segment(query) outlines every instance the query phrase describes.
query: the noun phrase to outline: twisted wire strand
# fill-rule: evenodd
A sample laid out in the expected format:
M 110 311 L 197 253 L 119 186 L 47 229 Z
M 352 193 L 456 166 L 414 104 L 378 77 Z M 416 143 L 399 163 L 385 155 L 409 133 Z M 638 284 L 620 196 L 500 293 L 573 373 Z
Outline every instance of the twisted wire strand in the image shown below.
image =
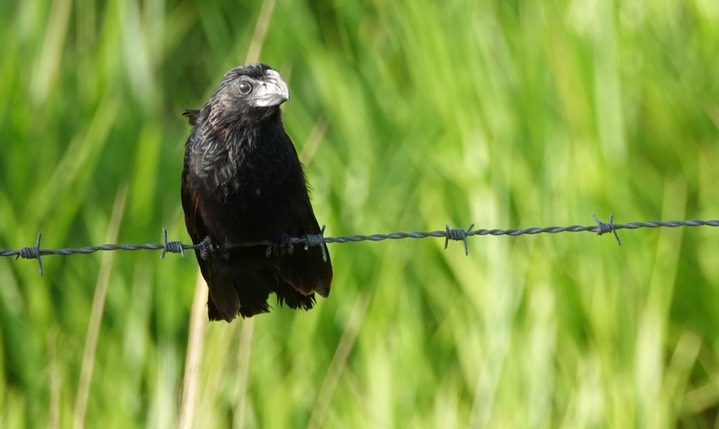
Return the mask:
M 365 235 L 360 234 L 348 236 L 324 237 L 325 226 L 319 234 L 311 234 L 300 237 L 289 238 L 286 243 L 278 243 L 270 240 L 231 244 L 222 247 L 229 249 L 239 247 L 268 246 L 268 254 L 278 249 L 292 253 L 294 245 L 301 245 L 305 250 L 315 246 L 322 246 L 322 254 L 325 261 L 327 256 L 324 244 L 407 239 L 422 239 L 431 237 L 445 238 L 445 250 L 450 240 L 463 242 L 466 256 L 469 252 L 467 242 L 468 237 L 489 235 L 496 236 L 506 235 L 510 236 L 531 235 L 546 233 L 554 234 L 569 232 L 592 232 L 601 235 L 612 232 L 619 246 L 621 243 L 617 231 L 622 229 L 633 230 L 643 228 L 658 228 L 697 227 L 702 226 L 719 227 L 719 220 L 681 220 L 634 222 L 619 224 L 613 224 L 613 213 L 607 223 L 601 221 L 593 214 L 596 225 L 583 226 L 579 225 L 539 227 L 532 227 L 521 229 L 474 229 L 474 223 L 466 229 L 451 228 L 446 224 L 444 230 L 408 232 L 396 232 Z M 161 259 L 168 253 L 178 253 L 184 256 L 186 250 L 209 252 L 217 251 L 217 247 L 208 238 L 197 244 L 185 244 L 180 241 L 168 241 L 166 229 L 162 228 L 163 243 L 127 244 L 104 244 L 74 248 L 44 249 L 40 247 L 42 237 L 42 233 L 38 234 L 35 245 L 13 250 L 0 249 L 0 257 L 11 257 L 37 260 L 41 277 L 44 273 L 41 257 L 45 255 L 58 255 L 89 254 L 101 251 L 113 251 L 162 250 Z

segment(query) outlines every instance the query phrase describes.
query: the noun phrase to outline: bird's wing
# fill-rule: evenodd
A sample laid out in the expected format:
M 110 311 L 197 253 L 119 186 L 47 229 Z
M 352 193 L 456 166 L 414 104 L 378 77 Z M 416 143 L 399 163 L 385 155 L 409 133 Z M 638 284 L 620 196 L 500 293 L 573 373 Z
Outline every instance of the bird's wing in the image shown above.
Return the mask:
M 200 196 L 190 184 L 186 171 L 183 171 L 181 194 L 182 205 L 185 216 L 185 220 L 188 232 L 192 239 L 193 243 L 197 244 L 204 239 L 207 233 L 202 219 L 198 212 L 198 208 L 200 207 Z
M 234 287 L 233 276 L 228 271 L 216 268 L 217 257 L 210 253 L 203 256 L 201 251 L 195 251 L 197 261 L 203 276 L 207 283 L 210 293 L 208 300 L 208 314 L 210 320 L 222 320 L 231 321 L 238 313 L 240 306 L 240 301 Z M 192 186 L 184 171 L 183 174 L 181 197 L 185 216 L 185 220 L 188 232 L 194 244 L 198 244 L 208 237 L 208 232 L 200 209 L 203 205 L 201 195 Z
M 315 292 L 324 297 L 329 295 L 333 272 L 329 252 L 325 244 L 318 246 L 312 246 L 305 249 L 301 246 L 293 251 L 291 255 L 286 255 L 279 260 L 278 267 L 282 278 L 293 286 L 293 288 L 302 294 L 307 296 Z M 292 237 L 302 237 L 308 234 L 319 234 L 321 230 L 314 214 L 309 198 L 307 198 L 303 208 L 296 213 L 296 222 L 288 233 Z
M 312 246 L 305 249 L 301 246 L 290 255 L 286 255 L 278 261 L 279 276 L 288 283 L 296 290 L 303 295 L 310 296 L 315 292 L 324 297 L 329 295 L 333 273 L 329 253 L 324 243 L 320 246 Z M 289 137 L 283 129 L 281 133 L 282 144 L 286 153 L 284 158 L 289 163 L 286 169 L 289 179 L 282 188 L 288 190 L 288 196 L 284 200 L 290 204 L 286 209 L 289 216 L 284 225 L 283 232 L 291 237 L 302 237 L 308 234 L 312 235 L 319 234 L 321 231 L 312 207 L 308 193 L 305 176 L 295 148 Z

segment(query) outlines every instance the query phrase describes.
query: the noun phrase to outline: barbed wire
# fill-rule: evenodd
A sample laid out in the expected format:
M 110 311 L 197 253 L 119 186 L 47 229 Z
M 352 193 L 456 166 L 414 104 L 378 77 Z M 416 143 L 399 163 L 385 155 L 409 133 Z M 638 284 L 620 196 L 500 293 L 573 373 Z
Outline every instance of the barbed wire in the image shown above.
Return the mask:
M 241 247 L 267 246 L 267 255 L 279 247 L 287 247 L 287 252 L 292 253 L 294 245 L 302 245 L 306 251 L 309 247 L 321 246 L 323 255 L 326 260 L 325 248 L 322 244 L 408 239 L 406 238 L 420 239 L 432 237 L 445 238 L 444 248 L 446 249 L 450 240 L 463 242 L 466 256 L 469 252 L 467 241 L 467 237 L 488 235 L 497 236 L 505 235 L 514 236 L 547 233 L 553 234 L 568 232 L 592 232 L 601 235 L 612 232 L 617 242 L 621 247 L 621 241 L 616 231 L 623 229 L 633 230 L 642 228 L 677 227 L 693 227 L 704 226 L 719 227 L 719 220 L 684 220 L 633 222 L 622 224 L 613 224 L 613 213 L 607 223 L 600 221 L 596 215 L 592 215 L 596 225 L 583 226 L 579 225 L 539 227 L 533 227 L 521 229 L 474 229 L 474 223 L 466 229 L 451 228 L 445 224 L 445 230 L 409 232 L 397 232 L 378 234 L 329 237 L 324 236 L 325 226 L 319 234 L 309 234 L 302 237 L 290 237 L 284 244 L 269 240 L 233 244 L 221 246 L 223 250 Z M 162 228 L 163 241 L 159 243 L 131 244 L 107 244 L 74 248 L 46 249 L 40 248 L 42 232 L 38 233 L 36 245 L 27 247 L 22 247 L 18 250 L 8 250 L 0 249 L 0 257 L 11 257 L 37 260 L 41 277 L 44 273 L 41 256 L 48 255 L 58 255 L 89 254 L 101 251 L 114 251 L 161 250 L 161 260 L 168 253 L 180 253 L 183 257 L 186 249 L 204 252 L 213 252 L 219 249 L 208 238 L 197 244 L 185 244 L 180 241 L 168 241 L 166 228 Z

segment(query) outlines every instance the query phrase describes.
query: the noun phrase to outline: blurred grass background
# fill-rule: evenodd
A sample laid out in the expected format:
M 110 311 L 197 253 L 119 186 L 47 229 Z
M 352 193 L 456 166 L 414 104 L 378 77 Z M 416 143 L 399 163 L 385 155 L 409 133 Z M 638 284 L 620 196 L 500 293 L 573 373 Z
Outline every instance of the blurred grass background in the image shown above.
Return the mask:
M 164 226 L 172 239 L 187 241 L 179 199 L 179 178 L 188 126 L 179 113 L 205 102 L 226 70 L 256 57 L 278 69 L 289 82 L 292 98 L 283 108 L 286 126 L 306 165 L 317 216 L 331 235 L 467 227 L 501 228 L 592 223 L 591 214 L 621 222 L 661 219 L 716 218 L 719 211 L 719 3 L 712 0 L 658 1 L 399 0 L 394 2 L 137 0 L 0 2 L 0 248 L 13 249 L 33 244 L 38 231 L 43 231 L 43 248 L 75 247 L 106 242 L 157 242 Z M 430 240 L 330 245 L 336 275 L 331 296 L 304 314 L 281 308 L 250 320 L 208 324 L 194 258 L 145 252 L 43 257 L 45 276 L 40 278 L 35 262 L 0 259 L 0 427 L 218 427 L 458 427 L 718 427 L 719 381 L 719 231 L 700 228 L 623 231 L 621 248 L 612 237 L 581 234 L 472 238 L 468 258 L 459 242 L 443 251 L 443 240 Z

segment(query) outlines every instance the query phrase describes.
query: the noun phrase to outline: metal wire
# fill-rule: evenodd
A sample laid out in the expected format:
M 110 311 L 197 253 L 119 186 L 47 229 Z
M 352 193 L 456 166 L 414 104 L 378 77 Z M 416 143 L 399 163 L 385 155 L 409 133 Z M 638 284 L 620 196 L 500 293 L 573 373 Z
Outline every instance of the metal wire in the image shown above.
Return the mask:
M 467 242 L 468 237 L 489 235 L 496 236 L 507 235 L 512 236 L 542 234 L 540 233 L 591 232 L 601 235 L 612 232 L 619 245 L 621 244 L 617 231 L 623 229 L 633 230 L 642 228 L 677 227 L 695 227 L 702 226 L 719 227 L 719 220 L 691 220 L 634 222 L 623 224 L 613 224 L 613 213 L 606 224 L 593 215 L 596 225 L 583 226 L 579 225 L 539 227 L 533 227 L 522 229 L 474 229 L 474 223 L 466 229 L 449 228 L 446 224 L 444 230 L 411 232 L 396 232 L 381 234 L 324 237 L 325 226 L 323 226 L 321 233 L 289 238 L 285 243 L 279 243 L 268 240 L 255 242 L 237 243 L 223 246 L 224 250 L 238 247 L 267 246 L 268 254 L 278 250 L 292 252 L 294 245 L 303 245 L 304 249 L 316 246 L 322 246 L 323 259 L 327 257 L 323 244 L 408 239 L 406 238 L 420 239 L 432 237 L 445 238 L 445 250 L 450 240 L 463 242 L 466 256 L 469 252 Z M 106 244 L 76 248 L 44 249 L 40 248 L 42 233 L 38 234 L 35 245 L 14 250 L 0 250 L 0 257 L 11 257 L 37 260 L 41 277 L 44 273 L 41 256 L 46 255 L 59 255 L 88 254 L 100 251 L 113 251 L 162 250 L 161 259 L 168 253 L 180 253 L 183 257 L 186 250 L 212 252 L 217 250 L 209 238 L 197 244 L 185 244 L 180 241 L 168 241 L 166 229 L 162 228 L 163 243 L 129 244 Z

